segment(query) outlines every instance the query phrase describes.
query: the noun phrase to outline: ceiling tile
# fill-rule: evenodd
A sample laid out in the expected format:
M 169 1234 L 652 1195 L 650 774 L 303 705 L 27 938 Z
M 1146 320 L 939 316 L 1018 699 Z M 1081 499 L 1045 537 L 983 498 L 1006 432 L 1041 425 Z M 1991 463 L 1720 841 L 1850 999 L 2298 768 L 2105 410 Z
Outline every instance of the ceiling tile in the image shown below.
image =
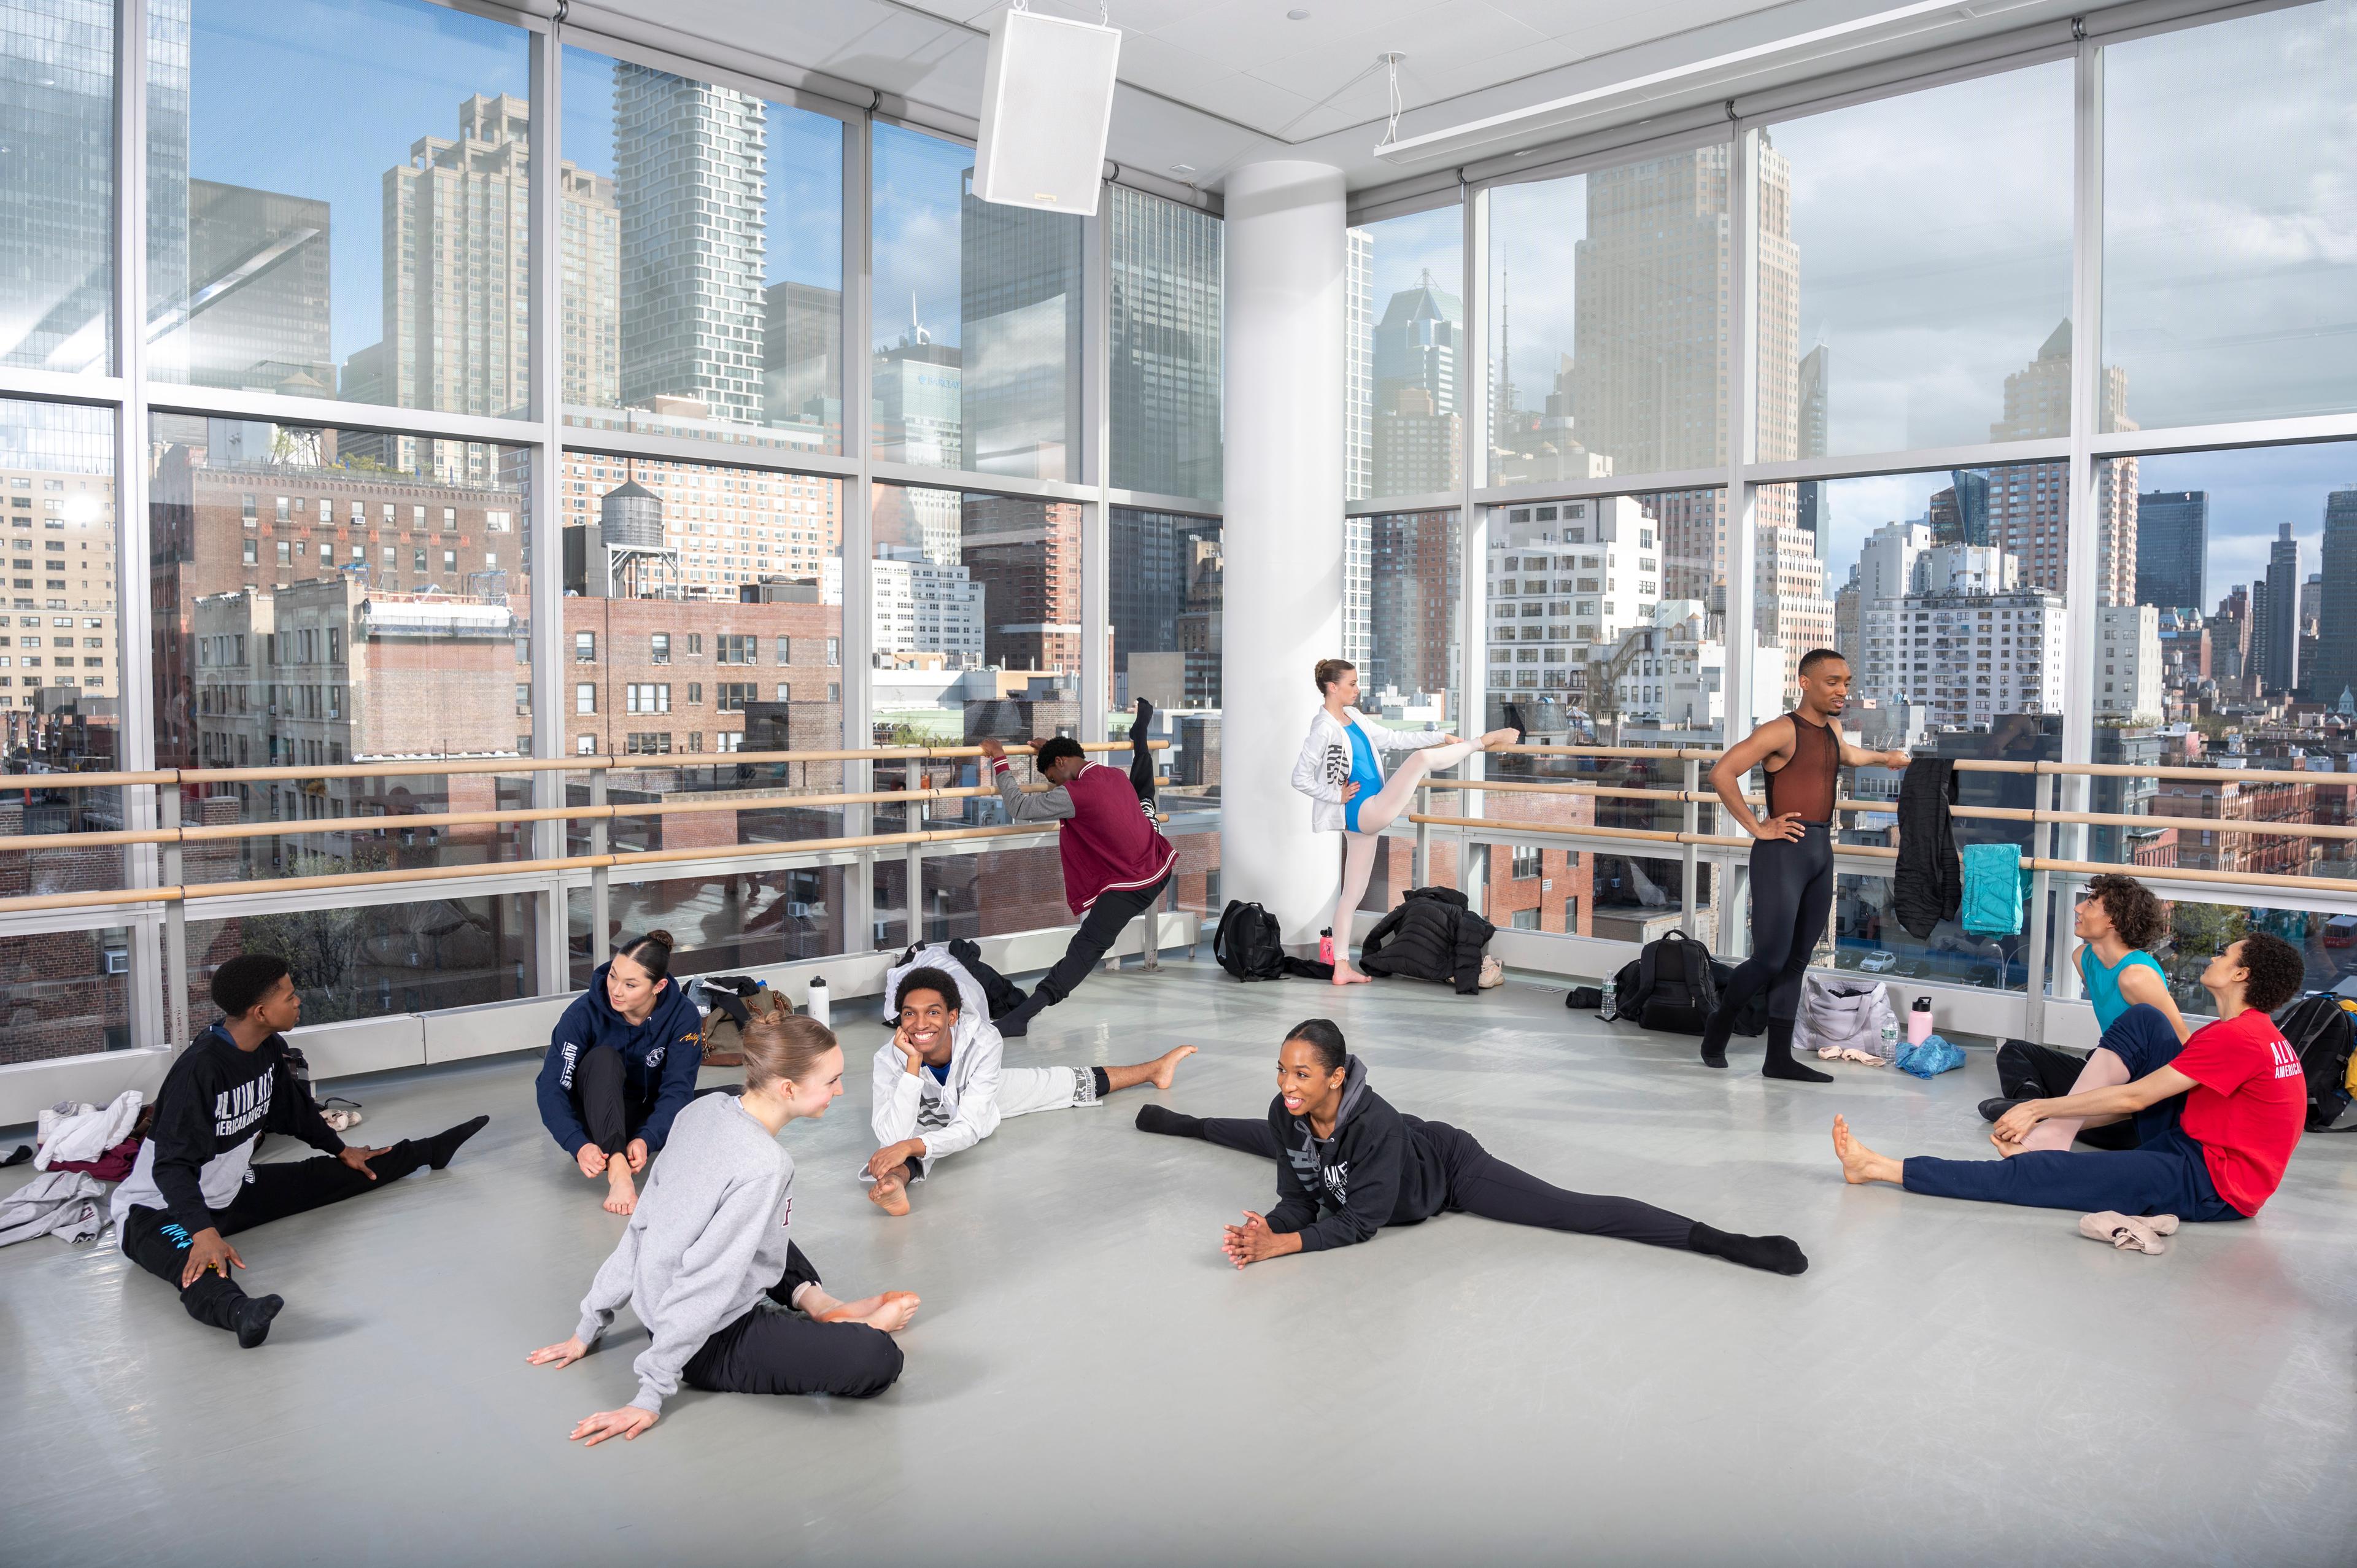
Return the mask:
M 1547 41 L 1526 26 L 1509 17 L 1484 0 L 1448 0 L 1420 11 L 1413 20 L 1363 28 L 1346 38 L 1246 67 L 1250 74 L 1282 84 L 1316 101 L 1374 68 L 1378 55 L 1394 50 L 1407 56 L 1402 70 L 1404 96 L 1411 105 L 1448 95 L 1437 90 L 1437 78 L 1481 59 L 1496 58 Z M 1378 70 L 1370 80 L 1378 113 L 1387 102 L 1383 73 Z
M 1255 69 L 1275 59 L 1295 56 L 1314 49 L 1351 44 L 1370 27 L 1405 22 L 1429 8 L 1428 0 L 1219 0 L 1180 21 L 1155 29 L 1156 36 L 1220 60 L 1237 70 Z M 1298 24 L 1285 19 L 1287 9 L 1306 9 L 1311 16 Z

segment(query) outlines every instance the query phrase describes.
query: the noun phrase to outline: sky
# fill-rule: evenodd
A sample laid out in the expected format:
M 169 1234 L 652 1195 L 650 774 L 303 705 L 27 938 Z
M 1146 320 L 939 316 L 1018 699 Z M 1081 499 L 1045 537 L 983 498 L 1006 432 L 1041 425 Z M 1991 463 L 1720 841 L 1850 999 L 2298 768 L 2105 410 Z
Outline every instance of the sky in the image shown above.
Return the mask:
M 418 137 L 455 135 L 459 103 L 479 92 L 528 96 L 527 36 L 518 28 L 413 0 L 274 0 L 265 8 L 243 0 L 196 0 L 191 39 L 190 173 L 191 177 L 317 199 L 330 204 L 332 347 L 339 362 L 382 338 L 382 192 L 383 172 L 403 163 Z M 841 286 L 841 124 L 827 117 L 772 103 L 769 111 L 768 284 L 788 279 Z M 565 56 L 562 156 L 593 173 L 612 173 L 611 59 L 570 48 Z M 255 81 L 279 84 L 274 91 L 253 91 Z
M 974 150 L 963 145 L 897 126 L 876 126 L 873 162 L 873 338 L 877 349 L 898 341 L 909 322 L 912 295 L 917 315 L 932 341 L 953 346 L 962 342 L 961 215 L 963 171 L 974 166 Z

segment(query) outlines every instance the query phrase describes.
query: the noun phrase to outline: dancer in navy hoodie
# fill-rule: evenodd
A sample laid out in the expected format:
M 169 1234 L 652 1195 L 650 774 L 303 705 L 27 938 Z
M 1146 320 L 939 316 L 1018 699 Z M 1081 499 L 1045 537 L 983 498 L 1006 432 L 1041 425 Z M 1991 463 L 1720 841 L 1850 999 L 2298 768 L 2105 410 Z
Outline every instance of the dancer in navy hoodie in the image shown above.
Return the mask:
M 542 1121 L 587 1178 L 605 1176 L 610 1187 L 603 1207 L 611 1213 L 630 1214 L 637 1202 L 633 1177 L 663 1145 L 674 1118 L 694 1096 L 702 1056 L 702 1017 L 667 972 L 674 939 L 658 929 L 619 947 L 559 1020 L 536 1084 Z
M 1804 1273 L 1808 1260 L 1788 1237 L 1735 1235 L 1633 1199 L 1559 1189 L 1494 1157 L 1463 1130 L 1398 1112 L 1368 1087 L 1366 1069 L 1329 1019 L 1309 1019 L 1294 1027 L 1280 1048 L 1277 1094 L 1265 1121 L 1185 1117 L 1155 1104 L 1142 1108 L 1135 1124 L 1143 1131 L 1196 1137 L 1276 1160 L 1279 1203 L 1265 1216 L 1246 1210 L 1243 1224 L 1225 1228 L 1222 1248 L 1237 1268 L 1295 1252 L 1318 1251 L 1370 1240 L 1383 1228 L 1415 1224 L 1443 1212 L 1466 1212 L 1512 1224 L 1606 1236 L 1719 1257 L 1747 1266 L 1789 1274 Z

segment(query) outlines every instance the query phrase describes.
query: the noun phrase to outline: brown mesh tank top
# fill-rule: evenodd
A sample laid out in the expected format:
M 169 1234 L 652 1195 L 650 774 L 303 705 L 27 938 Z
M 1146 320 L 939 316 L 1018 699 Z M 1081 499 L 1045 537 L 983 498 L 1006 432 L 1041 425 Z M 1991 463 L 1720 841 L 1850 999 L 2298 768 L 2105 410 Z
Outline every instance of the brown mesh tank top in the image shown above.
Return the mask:
M 1803 719 L 1795 712 L 1789 714 L 1795 730 L 1795 752 L 1782 768 L 1766 773 L 1767 813 L 1772 817 L 1794 811 L 1803 822 L 1831 822 L 1835 813 L 1840 762 L 1839 744 L 1830 725 L 1821 725 Z

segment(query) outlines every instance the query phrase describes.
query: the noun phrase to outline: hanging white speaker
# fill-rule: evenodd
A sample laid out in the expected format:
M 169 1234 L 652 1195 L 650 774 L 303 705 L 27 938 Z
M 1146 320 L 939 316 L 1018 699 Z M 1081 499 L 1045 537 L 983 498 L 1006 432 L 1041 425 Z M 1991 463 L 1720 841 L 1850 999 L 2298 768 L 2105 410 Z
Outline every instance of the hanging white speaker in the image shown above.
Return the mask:
M 1116 77 L 1120 31 L 1012 6 L 996 19 L 988 48 L 974 178 L 975 196 L 994 203 L 1088 215 L 1096 214 Z

